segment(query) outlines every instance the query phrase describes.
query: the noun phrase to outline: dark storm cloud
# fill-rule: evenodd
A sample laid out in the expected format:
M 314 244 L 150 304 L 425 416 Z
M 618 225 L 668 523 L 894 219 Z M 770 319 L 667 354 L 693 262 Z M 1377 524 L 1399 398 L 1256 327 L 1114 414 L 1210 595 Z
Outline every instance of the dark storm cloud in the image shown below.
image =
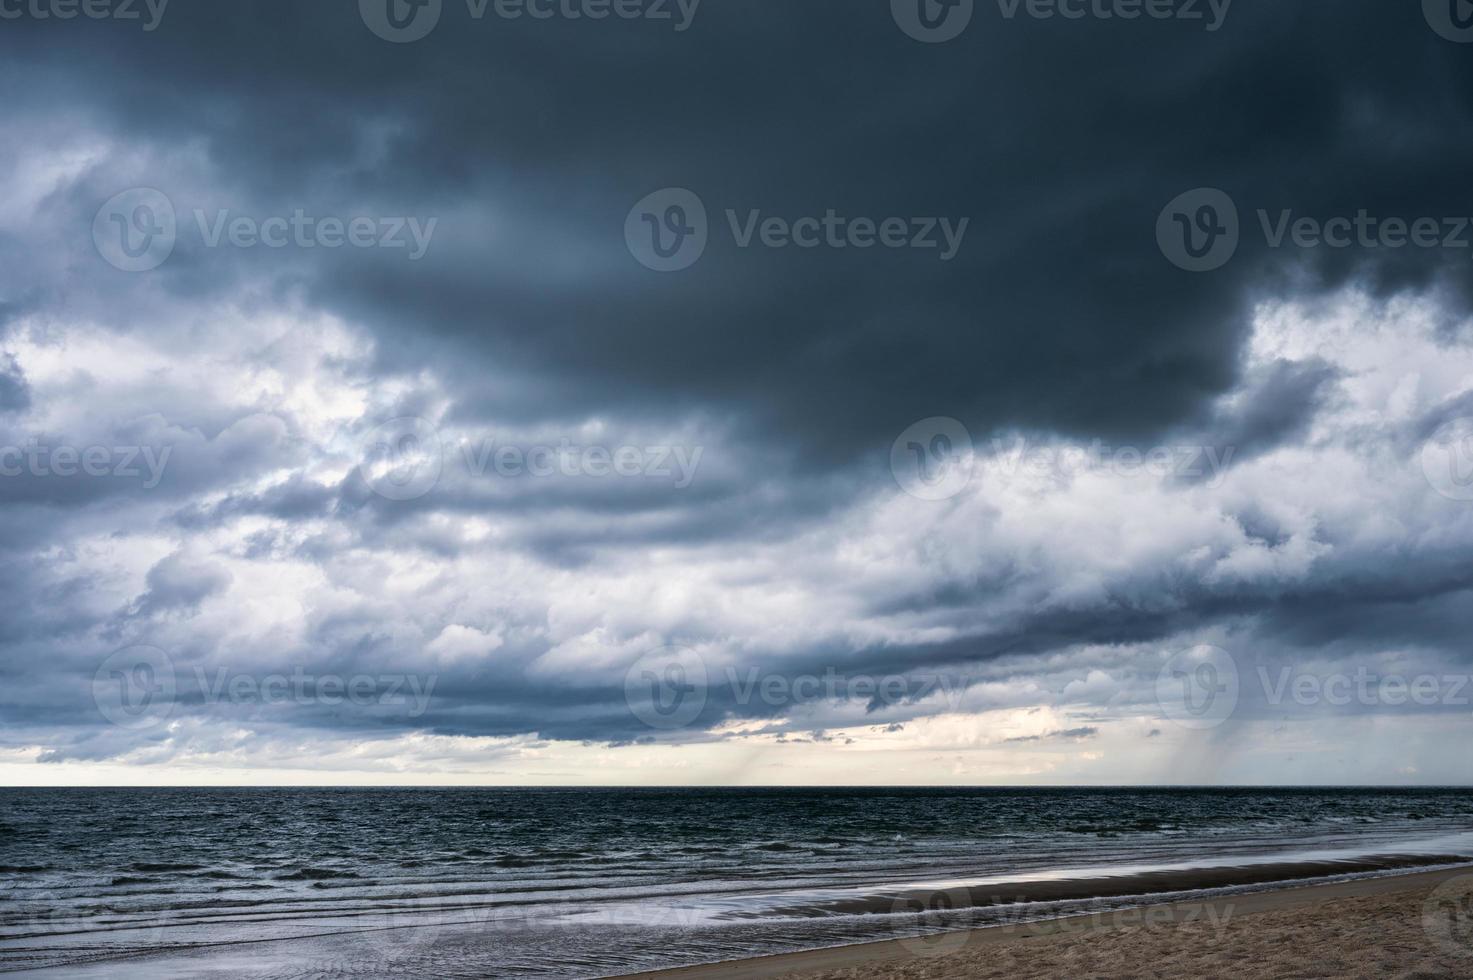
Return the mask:
M 205 563 L 192 562 L 186 556 L 177 553 L 169 556 L 152 567 L 146 575 L 148 591 L 137 599 L 130 610 L 131 615 L 145 617 L 176 610 L 197 608 L 203 600 L 226 589 L 230 583 L 230 573 Z
M 1099 733 L 1099 728 L 1091 726 L 1084 726 L 1076 728 L 1053 731 L 1041 735 L 1023 736 L 1006 739 L 1005 741 L 1014 743 L 1031 742 L 1046 740 L 1078 740 L 1096 737 Z
M 1336 368 L 1321 361 L 1297 362 L 1280 361 L 1269 367 L 1261 378 L 1247 379 L 1254 384 L 1236 411 L 1222 412 L 1209 427 L 1216 445 L 1233 448 L 1235 460 L 1239 462 L 1271 450 L 1284 443 L 1301 438 L 1337 377 Z
M 6 85 L 34 112 L 64 104 L 114 131 L 172 148 L 197 140 L 219 175 L 212 201 L 180 201 L 261 213 L 361 200 L 381 213 L 440 215 L 440 237 L 421 263 L 392 254 L 182 254 L 164 271 L 171 289 L 199 294 L 250 268 L 299 279 L 316 302 L 378 327 L 391 366 L 431 359 L 460 366 L 468 386 L 480 363 L 536 373 L 532 397 L 497 385 L 461 397 L 481 410 L 544 417 L 610 410 L 650 415 L 703 403 L 825 465 L 884 444 L 916 417 L 951 413 L 979 431 L 1012 424 L 1118 436 L 1163 431 L 1231 383 L 1249 297 L 1284 285 L 1270 270 L 1304 266 L 1294 290 L 1328 288 L 1353 277 L 1390 290 L 1437 279 L 1454 258 L 1425 250 L 1271 254 L 1253 227 L 1255 208 L 1306 213 L 1456 214 L 1462 199 L 1470 61 L 1431 31 L 1418 10 L 1366 3 L 1305 8 L 1239 4 L 1215 33 L 1192 23 L 1006 20 L 984 3 L 970 32 L 948 45 L 918 45 L 895 27 L 884 4 L 817 3 L 755 12 L 743 5 L 708 3 L 684 33 L 646 23 L 470 20 L 460 4 L 447 3 L 442 27 L 417 44 L 389 45 L 365 30 L 353 3 L 177 4 L 156 32 L 64 23 L 7 25 Z M 970 217 L 970 236 L 950 264 L 925 251 L 736 248 L 726 227 L 726 208 L 794 218 L 805 215 Z M 663 186 L 692 187 L 712 212 L 712 246 L 699 264 L 681 275 L 651 275 L 623 250 L 622 219 L 642 194 Z M 1165 261 L 1154 241 L 1155 216 L 1175 194 L 1204 184 L 1225 188 L 1243 211 L 1245 241 L 1231 264 L 1210 275 L 1187 275 Z
M 27 408 L 30 404 L 30 392 L 23 373 L 11 355 L 0 356 L 0 412 L 11 412 Z

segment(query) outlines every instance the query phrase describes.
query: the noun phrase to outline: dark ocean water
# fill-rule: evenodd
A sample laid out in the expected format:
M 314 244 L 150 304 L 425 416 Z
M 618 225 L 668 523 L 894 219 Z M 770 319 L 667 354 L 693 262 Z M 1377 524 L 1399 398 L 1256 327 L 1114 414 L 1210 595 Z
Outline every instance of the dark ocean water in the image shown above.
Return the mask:
M 1189 893 L 1473 861 L 1473 790 L 580 790 L 2 789 L 0 793 L 0 972 L 39 969 L 58 976 L 417 976 L 600 977 L 644 969 L 1156 901 Z

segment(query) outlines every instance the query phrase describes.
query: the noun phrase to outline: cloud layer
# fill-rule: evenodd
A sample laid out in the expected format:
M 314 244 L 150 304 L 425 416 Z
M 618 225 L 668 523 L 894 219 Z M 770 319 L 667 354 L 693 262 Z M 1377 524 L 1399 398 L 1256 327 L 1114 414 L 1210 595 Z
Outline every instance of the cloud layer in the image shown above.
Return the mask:
M 945 44 L 917 43 L 882 4 L 817 3 L 761 13 L 706 0 L 686 20 L 482 17 L 448 0 L 428 37 L 397 45 L 374 35 L 353 3 L 168 6 L 156 26 L 18 19 L 0 31 L 0 75 L 13 95 L 0 152 L 15 185 L 0 209 L 0 597 L 0 769 L 15 780 L 812 782 L 1461 781 L 1449 734 L 1463 719 L 1473 513 L 1466 470 L 1473 378 L 1465 245 L 1318 244 L 1271 234 L 1280 217 L 1459 220 L 1471 62 L 1412 9 L 1231 7 L 1216 31 L 1190 21 L 1038 20 L 978 4 L 968 30 Z M 688 188 L 707 211 L 705 253 L 679 272 L 650 272 L 625 243 L 631 207 L 660 188 Z M 1237 250 L 1220 268 L 1187 273 L 1157 243 L 1162 208 L 1197 187 L 1221 187 L 1239 211 Z M 125 236 L 174 213 L 168 256 L 144 272 L 100 242 L 116 195 Z M 805 248 L 752 229 L 846 219 L 849 237 Z M 954 250 L 909 247 L 918 227 L 965 220 Z M 877 239 L 888 218 L 904 222 L 896 247 L 856 245 L 856 219 Z M 1343 699 L 1327 679 L 1374 675 Z M 1395 680 L 1436 688 L 1399 699 Z

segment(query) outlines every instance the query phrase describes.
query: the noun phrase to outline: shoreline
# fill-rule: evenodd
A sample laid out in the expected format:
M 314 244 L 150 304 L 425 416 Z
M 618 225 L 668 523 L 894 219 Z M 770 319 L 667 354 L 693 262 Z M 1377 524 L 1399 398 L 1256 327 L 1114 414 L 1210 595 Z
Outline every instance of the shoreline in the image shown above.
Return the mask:
M 1467 878 L 1473 886 L 1473 863 L 1456 867 L 1376 876 L 1345 881 L 1292 886 L 1198 900 L 1190 900 L 940 933 L 923 937 L 890 939 L 613 976 L 605 980 L 768 980 L 775 977 L 845 971 L 845 977 L 881 977 L 918 964 L 943 965 L 947 958 L 1020 944 L 1037 952 L 1075 940 L 1100 938 L 1134 928 L 1201 926 L 1221 930 L 1245 916 L 1316 911 L 1325 903 L 1352 900 L 1389 900 L 1420 895 L 1458 878 Z M 1473 972 L 1472 957 L 1466 968 Z

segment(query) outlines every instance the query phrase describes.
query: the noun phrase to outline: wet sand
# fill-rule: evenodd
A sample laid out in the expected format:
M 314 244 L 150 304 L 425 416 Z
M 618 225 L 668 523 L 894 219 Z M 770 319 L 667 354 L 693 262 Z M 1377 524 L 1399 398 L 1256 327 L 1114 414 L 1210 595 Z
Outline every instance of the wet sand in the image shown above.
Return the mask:
M 1333 977 L 1429 980 L 1473 977 L 1473 869 L 1461 868 L 1321 885 L 951 933 L 922 938 L 893 940 L 633 975 L 629 980 L 758 980 L 782 976 L 818 980 L 1000 980 L 1007 978 L 1171 978 L 1194 977 L 1288 978 Z

